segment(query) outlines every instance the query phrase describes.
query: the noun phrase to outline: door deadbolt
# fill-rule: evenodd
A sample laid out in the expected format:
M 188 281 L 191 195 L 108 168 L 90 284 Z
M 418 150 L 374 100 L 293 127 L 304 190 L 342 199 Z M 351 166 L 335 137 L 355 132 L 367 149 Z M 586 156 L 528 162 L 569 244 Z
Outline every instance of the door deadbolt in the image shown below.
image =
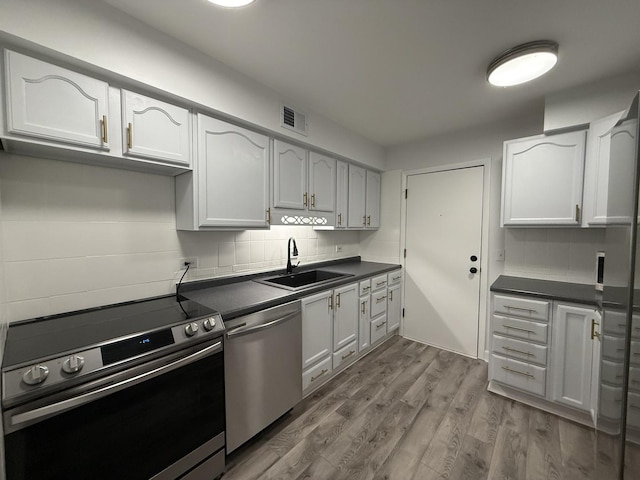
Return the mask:
M 478 257 L 476 255 L 472 255 L 470 258 L 471 261 L 474 262 L 478 260 Z
M 472 267 L 469 269 L 470 273 L 475 274 L 479 271 L 478 270 L 476 267 Z

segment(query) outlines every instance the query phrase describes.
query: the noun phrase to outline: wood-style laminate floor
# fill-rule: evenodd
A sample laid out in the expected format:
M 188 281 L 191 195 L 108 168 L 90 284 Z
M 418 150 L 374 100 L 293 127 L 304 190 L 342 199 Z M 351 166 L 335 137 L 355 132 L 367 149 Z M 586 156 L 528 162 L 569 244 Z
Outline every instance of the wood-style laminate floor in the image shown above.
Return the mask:
M 227 472 L 222 480 L 301 480 L 382 479 L 403 480 L 468 479 L 533 480 L 602 479 L 595 476 L 594 432 L 588 428 L 487 392 L 487 364 L 395 336 L 304 400 L 289 413 L 227 458 Z

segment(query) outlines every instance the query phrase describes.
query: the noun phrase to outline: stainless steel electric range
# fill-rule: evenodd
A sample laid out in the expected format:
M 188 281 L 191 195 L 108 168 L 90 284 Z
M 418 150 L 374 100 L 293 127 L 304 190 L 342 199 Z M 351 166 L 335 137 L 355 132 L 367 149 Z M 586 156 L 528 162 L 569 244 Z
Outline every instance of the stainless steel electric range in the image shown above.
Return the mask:
M 150 480 L 212 480 L 224 471 L 225 426 L 223 344 L 224 327 L 219 313 L 189 300 L 178 301 L 175 296 L 168 296 L 9 324 L 2 368 L 2 399 L 7 480 L 87 480 Z

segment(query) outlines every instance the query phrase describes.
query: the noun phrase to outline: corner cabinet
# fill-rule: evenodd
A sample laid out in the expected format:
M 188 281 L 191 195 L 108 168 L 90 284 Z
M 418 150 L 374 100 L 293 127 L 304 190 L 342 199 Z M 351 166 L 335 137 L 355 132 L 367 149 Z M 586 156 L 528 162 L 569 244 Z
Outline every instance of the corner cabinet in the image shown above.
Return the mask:
M 354 165 L 349 165 L 348 170 L 348 227 L 359 229 L 372 229 L 379 228 L 380 224 L 380 218 L 381 178 L 380 174 Z
M 501 226 L 577 226 L 581 224 L 581 219 L 583 184 L 583 174 L 585 161 L 586 131 L 578 131 L 555 135 L 530 137 L 505 142 L 503 156 L 502 211 Z
M 268 210 L 270 139 L 266 136 L 198 113 L 197 120 L 197 161 L 193 172 L 176 177 L 177 217 L 177 229 L 182 230 L 200 230 L 268 228 L 269 214 Z

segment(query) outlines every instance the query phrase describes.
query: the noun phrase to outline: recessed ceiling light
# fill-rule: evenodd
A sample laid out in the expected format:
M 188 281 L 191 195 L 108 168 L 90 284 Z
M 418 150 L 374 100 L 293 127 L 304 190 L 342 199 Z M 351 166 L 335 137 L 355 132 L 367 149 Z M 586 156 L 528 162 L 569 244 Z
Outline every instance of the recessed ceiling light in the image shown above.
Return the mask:
M 554 67 L 557 61 L 558 49 L 558 43 L 553 41 L 544 40 L 526 43 L 515 47 L 508 50 L 497 57 L 489 64 L 487 71 L 487 79 L 492 85 L 505 87 L 516 85 L 530 81 L 541 76 L 546 73 Z
M 210 2 L 223 7 L 233 8 L 237 8 L 245 6 L 251 4 L 256 0 L 207 0 Z

